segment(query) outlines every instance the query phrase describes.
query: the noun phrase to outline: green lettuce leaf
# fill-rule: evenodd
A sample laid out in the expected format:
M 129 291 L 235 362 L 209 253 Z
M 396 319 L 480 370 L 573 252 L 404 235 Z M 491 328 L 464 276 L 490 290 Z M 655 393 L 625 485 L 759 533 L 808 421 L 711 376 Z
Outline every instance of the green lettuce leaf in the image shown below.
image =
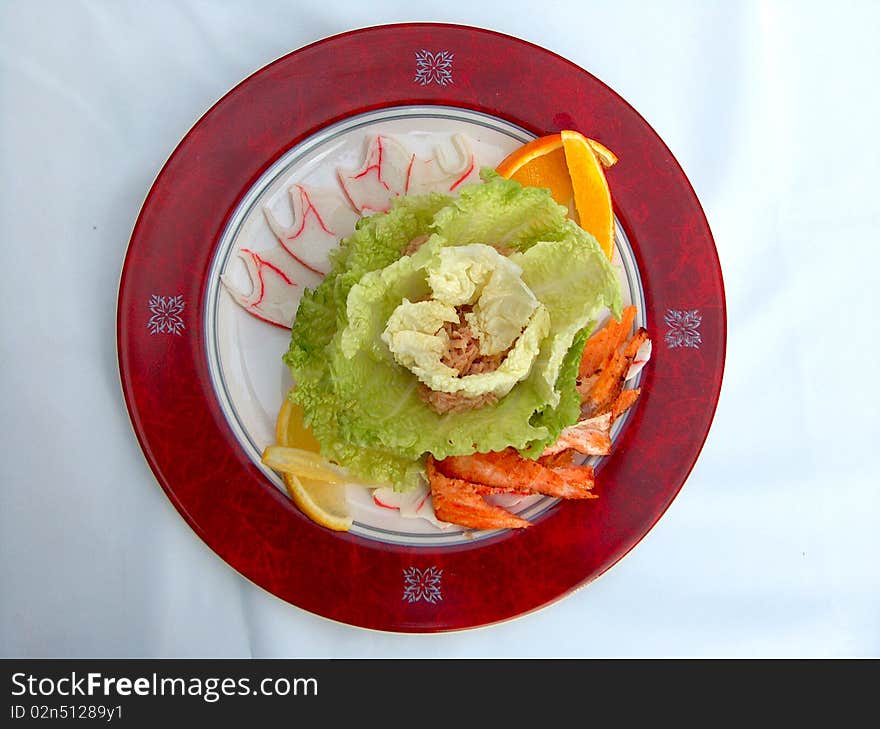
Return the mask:
M 481 175 L 486 184 L 477 184 L 464 187 L 457 198 L 435 216 L 434 229 L 451 245 L 466 245 L 472 243 L 487 243 L 515 250 L 523 251 L 540 241 L 553 241 L 565 236 L 568 210 L 554 201 L 546 188 L 524 187 L 518 183 L 501 177 L 491 170 L 484 170 Z
M 532 417 L 531 424 L 536 427 L 543 427 L 548 433 L 547 437 L 533 441 L 527 448 L 520 451 L 523 456 L 535 459 L 539 457 L 545 448 L 555 442 L 563 429 L 577 422 L 580 416 L 581 406 L 581 398 L 576 388 L 576 383 L 579 372 L 580 363 L 586 342 L 595 327 L 595 321 L 579 332 L 576 336 L 564 359 L 559 371 L 556 388 L 560 395 L 559 401 L 556 407 L 549 407 Z
M 290 350 L 285 357 L 297 386 L 292 397 L 301 405 L 325 457 L 342 464 L 361 477 L 405 489 L 417 484 L 427 452 L 439 457 L 500 450 L 512 446 L 534 457 L 579 415 L 575 380 L 586 333 L 605 306 L 619 314 L 620 293 L 616 275 L 595 240 L 566 217 L 566 210 L 554 202 L 546 190 L 524 187 L 488 173 L 484 183 L 466 187 L 455 201 L 441 196 L 399 199 L 390 212 L 365 218 L 332 258 L 333 269 L 318 288 L 304 295 L 293 328 Z M 430 294 L 426 269 L 444 247 L 474 244 L 485 243 L 518 251 L 509 258 L 522 269 L 522 279 L 535 295 L 550 320 L 527 374 L 493 405 L 461 413 L 437 414 L 418 396 L 419 378 L 396 361 L 382 337 L 389 318 L 403 300 L 418 301 Z M 401 256 L 410 240 L 422 234 L 431 237 L 414 255 Z
M 567 237 L 555 242 L 539 242 L 521 254 L 514 254 L 511 258 L 523 268 L 523 280 L 550 313 L 552 329 L 548 340 L 541 348 L 541 359 L 535 367 L 543 373 L 542 391 L 551 407 L 558 405 L 560 395 L 556 382 L 563 359 L 571 346 L 576 334 L 596 318 L 603 308 L 608 307 L 619 318 L 621 309 L 620 289 L 615 273 L 593 237 L 571 222 L 566 223 Z
M 379 272 L 368 273 L 348 294 L 349 327 L 342 334 L 342 352 L 349 357 L 358 345 L 373 346 L 380 342 L 387 346 L 396 362 L 404 366 L 432 390 L 474 397 L 488 393 L 502 398 L 521 380 L 527 376 L 541 344 L 549 329 L 549 314 L 521 279 L 522 269 L 488 245 L 443 246 L 444 239 L 436 234 L 412 258 L 406 257 Z M 473 305 L 473 311 L 464 316 L 479 342 L 482 354 L 497 354 L 512 347 L 499 368 L 491 372 L 462 376 L 441 361 L 449 343 L 449 336 L 443 328 L 444 322 L 460 323 L 455 305 Z M 430 299 L 411 302 L 412 295 L 425 298 L 424 285 L 428 283 Z
M 422 464 L 409 458 L 340 440 L 337 416 L 341 403 L 335 393 L 331 373 L 326 366 L 327 352 L 339 328 L 347 325 L 346 301 L 350 288 L 368 272 L 381 269 L 399 259 L 410 241 L 419 236 L 429 234 L 434 215 L 452 200 L 448 196 L 436 194 L 396 199 L 389 213 L 359 219 L 355 232 L 341 242 L 339 247 L 331 253 L 331 270 L 316 289 L 304 291 L 292 329 L 290 347 L 284 358 L 296 384 L 291 398 L 303 408 L 305 421 L 321 445 L 322 454 L 328 459 L 344 465 L 363 478 L 380 483 L 391 483 L 403 489 L 417 486 L 423 474 Z

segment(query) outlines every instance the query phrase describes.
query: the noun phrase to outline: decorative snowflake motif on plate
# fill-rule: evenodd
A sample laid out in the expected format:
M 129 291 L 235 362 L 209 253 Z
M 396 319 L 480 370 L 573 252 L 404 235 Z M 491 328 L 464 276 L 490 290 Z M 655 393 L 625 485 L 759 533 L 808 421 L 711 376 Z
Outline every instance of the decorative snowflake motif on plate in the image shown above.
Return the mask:
M 434 604 L 443 599 L 440 586 L 442 574 L 442 570 L 432 566 L 423 570 L 415 567 L 409 567 L 403 571 L 404 579 L 404 590 L 402 599 L 410 603 L 416 602 L 423 599 L 427 602 Z
M 151 334 L 169 334 L 180 335 L 185 326 L 182 315 L 185 304 L 182 295 L 172 296 L 165 296 L 151 295 L 148 305 L 152 315 L 146 324 Z
M 423 86 L 435 83 L 442 87 L 453 83 L 452 72 L 452 66 L 454 54 L 448 51 L 431 52 L 424 49 L 415 52 L 416 62 L 416 73 L 414 81 Z
M 664 336 L 668 348 L 678 348 L 682 347 L 698 349 L 701 344 L 701 335 L 699 329 L 702 318 L 699 310 L 676 310 L 668 309 L 664 319 L 669 328 Z

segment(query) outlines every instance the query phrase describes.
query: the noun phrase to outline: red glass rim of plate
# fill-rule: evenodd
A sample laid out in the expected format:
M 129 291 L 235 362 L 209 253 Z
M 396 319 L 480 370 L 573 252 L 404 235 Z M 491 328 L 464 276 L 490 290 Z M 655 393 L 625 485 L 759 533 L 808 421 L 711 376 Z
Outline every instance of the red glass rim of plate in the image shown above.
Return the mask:
M 642 539 L 670 505 L 693 467 L 709 430 L 721 386 L 726 343 L 726 317 L 722 276 L 710 228 L 692 187 L 668 148 L 642 117 L 608 86 L 571 62 L 536 45 L 488 30 L 456 25 L 414 23 L 365 28 L 322 40 L 286 55 L 241 82 L 204 114 L 173 152 L 150 189 L 134 228 L 121 277 L 117 315 L 119 365 L 124 395 L 137 438 L 158 481 L 185 520 L 213 551 L 245 577 L 273 594 L 309 612 L 351 625 L 396 632 L 433 632 L 487 626 L 546 606 L 602 574 Z M 301 141 L 330 124 L 371 110 L 412 105 L 444 105 L 479 111 L 511 122 L 538 136 L 573 128 L 609 147 L 620 159 L 608 173 L 616 213 L 633 247 L 645 290 L 646 319 L 655 352 L 643 375 L 641 398 L 600 472 L 598 500 L 559 503 L 527 530 L 506 531 L 493 538 L 453 547 L 416 547 L 387 544 L 315 526 L 264 476 L 239 445 L 217 401 L 208 371 L 203 317 L 207 275 L 217 243 L 238 202 L 272 163 Z

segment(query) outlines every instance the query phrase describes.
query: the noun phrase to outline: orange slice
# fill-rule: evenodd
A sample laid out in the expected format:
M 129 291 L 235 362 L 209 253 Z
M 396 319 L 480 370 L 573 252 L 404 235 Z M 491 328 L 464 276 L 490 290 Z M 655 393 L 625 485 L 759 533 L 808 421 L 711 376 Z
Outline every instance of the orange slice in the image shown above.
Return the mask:
M 610 193 L 603 169 L 615 165 L 618 157 L 605 146 L 574 131 L 565 130 L 559 133 L 538 138 L 515 150 L 499 164 L 496 170 L 501 176 L 515 180 L 523 185 L 548 188 L 556 202 L 569 208 L 571 217 L 579 222 L 580 226 L 594 235 L 609 259 L 613 256 L 614 236 L 613 212 Z
M 535 165 L 553 165 L 553 174 L 565 173 L 565 170 L 559 167 L 558 163 L 564 161 L 563 143 L 561 133 L 557 133 L 538 138 L 518 148 L 511 153 L 497 166 L 496 171 L 502 176 L 509 179 L 520 179 L 516 176 L 538 177 L 531 169 L 523 169 Z M 595 153 L 604 168 L 611 167 L 618 162 L 618 157 L 609 149 L 597 141 L 586 137 L 588 143 Z
M 503 177 L 514 180 L 525 186 L 545 187 L 549 189 L 554 200 L 561 205 L 570 207 L 573 196 L 573 189 L 571 179 L 566 165 L 562 139 L 560 133 L 536 139 L 515 150 L 495 169 Z
M 607 169 L 617 163 L 618 157 L 609 149 L 600 143 L 587 137 L 587 141 L 595 153 L 603 167 Z
M 610 191 L 598 156 L 586 137 L 577 132 L 564 130 L 561 134 L 566 163 L 571 177 L 579 225 L 595 237 L 608 258 L 612 258 L 614 246 L 614 219 Z
M 300 477 L 290 473 L 282 473 L 288 493 L 298 508 L 310 519 L 320 525 L 336 531 L 348 531 L 352 523 L 352 518 L 345 496 L 345 486 L 318 480 Z M 304 425 L 301 408 L 286 397 L 276 421 L 276 439 L 278 444 L 285 447 L 293 447 L 316 453 L 319 453 L 319 444 L 309 429 Z

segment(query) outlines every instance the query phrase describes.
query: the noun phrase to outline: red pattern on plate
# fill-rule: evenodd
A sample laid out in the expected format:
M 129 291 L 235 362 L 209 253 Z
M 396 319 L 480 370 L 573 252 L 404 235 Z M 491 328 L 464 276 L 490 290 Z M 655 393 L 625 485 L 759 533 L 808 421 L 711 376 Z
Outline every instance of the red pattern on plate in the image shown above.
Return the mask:
M 563 58 L 524 41 L 485 30 L 441 24 L 406 24 L 363 29 L 320 41 L 275 61 L 234 88 L 201 118 L 176 149 L 151 188 L 134 229 L 123 270 L 118 303 L 118 350 L 123 389 L 135 432 L 156 477 L 182 516 L 217 554 L 254 583 L 301 608 L 332 619 L 374 629 L 421 632 L 467 628 L 504 620 L 547 605 L 607 570 L 645 535 L 676 496 L 699 454 L 713 416 L 722 379 L 726 332 L 723 282 L 710 230 L 691 186 L 669 150 L 638 113 L 599 80 Z M 282 153 L 328 124 L 375 108 L 429 104 L 459 106 L 498 116 L 542 136 L 565 127 L 583 132 L 613 149 L 621 159 L 608 175 L 617 213 L 634 248 L 645 288 L 647 323 L 656 347 L 644 375 L 642 397 L 598 477 L 599 500 L 558 504 L 527 530 L 513 531 L 470 545 L 447 547 L 400 547 L 329 531 L 312 524 L 263 475 L 240 448 L 217 403 L 208 374 L 203 331 L 203 301 L 208 267 L 225 223 L 244 194 Z M 668 310 L 692 312 L 699 318 L 699 346 L 669 347 L 664 340 Z M 184 322 L 171 334 L 150 326 L 154 296 L 178 297 L 175 312 Z

